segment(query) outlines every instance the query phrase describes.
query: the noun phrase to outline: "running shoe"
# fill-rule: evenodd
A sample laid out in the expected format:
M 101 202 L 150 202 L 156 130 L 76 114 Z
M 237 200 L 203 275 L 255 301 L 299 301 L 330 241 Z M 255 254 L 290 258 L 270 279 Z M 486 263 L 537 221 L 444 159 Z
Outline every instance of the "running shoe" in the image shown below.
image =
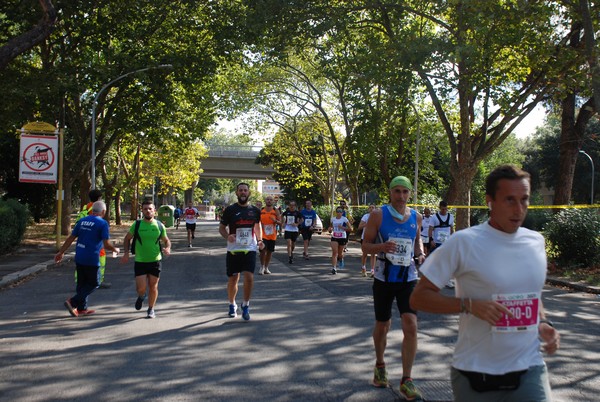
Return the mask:
M 269 267 L 265 267 L 264 274 L 271 274 L 271 271 L 267 268 Z
M 291 256 L 289 256 L 289 264 L 292 264 L 293 262 L 293 257 Z
M 367 277 L 366 268 L 362 268 L 361 271 L 361 276 L 363 277 Z
M 261 275 L 263 275 L 265 272 L 264 273 L 265 269 L 264 267 L 260 267 L 258 274 Z
M 334 268 L 332 268 L 331 273 L 332 275 L 336 275 L 337 274 L 337 270 L 334 266 Z
M 141 310 L 143 302 L 145 298 L 145 295 L 141 296 L 138 296 L 135 303 L 135 309 L 137 310 Z
M 188 244 L 188 248 L 192 248 L 192 244 L 190 244 L 192 243 Z
M 234 318 L 237 317 L 237 305 L 235 304 L 229 304 L 229 317 L 230 317 Z
M 305 260 L 309 260 L 309 257 L 307 253 L 303 253 L 303 256 Z
M 389 386 L 389 385 L 387 377 L 387 372 L 385 366 L 379 367 L 376 366 L 374 370 L 374 377 L 372 381 L 372 385 L 379 388 L 385 388 Z
M 148 308 L 147 313 L 147 318 L 152 319 L 156 317 L 156 316 L 155 312 L 153 308 Z
M 413 382 L 412 378 L 407 378 L 400 386 L 400 392 L 406 400 L 411 401 L 417 399 L 423 399 L 421 394 Z
M 345 266 L 344 259 L 340 259 L 338 264 L 339 268 L 343 268 Z
M 445 287 L 449 289 L 454 289 L 455 287 L 455 281 L 452 279 L 450 279 L 446 285 Z
M 77 314 L 77 310 L 73 307 L 71 303 L 71 299 L 67 299 L 64 303 L 64 305 L 67 309 L 69 312 L 71 316 L 75 317 L 79 316 Z
M 77 314 L 78 317 L 90 315 L 95 313 L 95 310 L 92 310 L 86 309 L 84 310 L 77 310 L 76 314 Z
M 247 321 L 250 320 L 249 307 L 249 305 L 242 305 L 242 318 Z

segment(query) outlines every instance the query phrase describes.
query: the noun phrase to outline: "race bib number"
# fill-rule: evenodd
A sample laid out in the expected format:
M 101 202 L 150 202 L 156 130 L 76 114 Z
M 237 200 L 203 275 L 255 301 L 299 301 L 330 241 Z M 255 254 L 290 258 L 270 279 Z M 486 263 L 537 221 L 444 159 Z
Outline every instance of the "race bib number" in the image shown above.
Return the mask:
M 295 216 L 287 215 L 286 218 L 286 223 L 287 225 L 291 225 L 295 223 Z
M 537 331 L 538 327 L 539 307 L 540 293 L 534 292 L 533 293 L 511 294 L 498 294 L 492 295 L 492 299 L 508 308 L 513 317 L 506 314 L 491 328 L 495 332 L 509 332 L 532 331 Z
M 421 235 L 422 242 L 426 244 L 429 243 L 429 236 L 423 235 Z
M 312 219 L 310 218 L 308 218 L 304 220 L 304 224 L 306 227 L 310 227 L 312 224 Z
M 267 235 L 273 235 L 275 232 L 275 226 L 270 224 L 264 226 L 264 233 Z
M 392 253 L 386 253 L 386 258 L 394 265 L 405 266 L 409 266 L 411 262 L 412 254 L 412 240 L 407 238 L 391 238 L 391 237 L 387 240 L 396 243 L 396 250 Z
M 252 228 L 238 228 L 236 231 L 236 244 L 242 246 L 248 246 L 251 244 L 252 234 Z
M 332 237 L 337 238 L 346 238 L 346 231 L 345 231 L 343 226 L 341 226 L 335 225 L 332 233 Z
M 436 242 L 440 244 L 442 244 L 447 240 L 450 235 L 450 233 L 446 231 L 439 231 L 437 235 L 437 239 Z

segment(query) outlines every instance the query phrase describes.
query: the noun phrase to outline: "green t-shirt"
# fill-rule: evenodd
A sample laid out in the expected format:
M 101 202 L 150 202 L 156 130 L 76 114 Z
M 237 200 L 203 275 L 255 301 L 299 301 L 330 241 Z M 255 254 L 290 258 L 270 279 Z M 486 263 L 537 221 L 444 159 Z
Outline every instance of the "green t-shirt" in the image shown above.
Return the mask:
M 135 252 L 135 262 L 151 262 L 160 261 L 162 257 L 160 245 L 157 241 L 159 237 L 159 228 L 157 221 L 155 219 L 148 223 L 146 220 L 142 219 L 139 226 L 138 235 L 141 239 L 141 244 L 138 238 L 136 239 Z M 129 232 L 133 237 L 135 230 L 135 223 L 129 228 Z M 163 226 L 163 232 L 160 237 L 167 237 L 166 231 Z

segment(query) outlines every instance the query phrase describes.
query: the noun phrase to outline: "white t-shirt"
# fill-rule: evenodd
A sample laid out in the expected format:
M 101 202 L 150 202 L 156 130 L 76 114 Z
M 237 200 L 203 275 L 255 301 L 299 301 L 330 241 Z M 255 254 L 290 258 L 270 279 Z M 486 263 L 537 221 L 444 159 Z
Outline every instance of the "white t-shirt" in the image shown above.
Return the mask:
M 349 221 L 346 217 L 342 216 L 341 218 L 333 217 L 331 220 L 331 225 L 333 229 L 331 235 L 331 239 L 343 239 L 347 238 L 347 233 L 345 229 L 350 225 Z
M 495 297 L 514 298 L 528 298 L 525 302 L 535 304 L 541 308 L 539 297 L 545 282 L 547 265 L 544 239 L 539 233 L 523 228 L 511 234 L 494 229 L 488 222 L 474 227 L 456 232 L 446 241 L 445 245 L 429 256 L 421 267 L 421 273 L 440 289 L 453 277 L 456 281 L 456 297 L 491 300 Z M 492 326 L 486 322 L 470 314 L 460 314 L 459 325 L 459 334 L 454 353 L 452 366 L 458 369 L 499 375 L 514 371 L 523 370 L 536 365 L 543 365 L 537 326 L 540 311 L 528 309 L 536 316 L 531 318 L 534 322 L 527 325 L 505 328 Z
M 422 224 L 421 237 L 423 244 L 425 244 L 429 243 L 429 228 L 431 224 L 432 216 L 427 217 L 423 215 L 422 220 Z
M 361 222 L 364 222 L 366 224 L 370 215 L 370 213 L 367 213 L 363 215 L 361 219 Z M 364 240 L 364 235 L 366 226 L 362 229 L 361 239 Z
M 196 223 L 196 217 L 198 214 L 198 210 L 194 207 L 189 207 L 184 210 L 184 212 L 185 222 L 191 224 Z

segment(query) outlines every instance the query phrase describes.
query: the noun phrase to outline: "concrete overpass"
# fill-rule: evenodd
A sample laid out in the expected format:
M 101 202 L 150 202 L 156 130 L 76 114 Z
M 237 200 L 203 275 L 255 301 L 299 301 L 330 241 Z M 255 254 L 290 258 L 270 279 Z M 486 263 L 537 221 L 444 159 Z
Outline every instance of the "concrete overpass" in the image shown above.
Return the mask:
M 209 145 L 208 157 L 201 162 L 201 167 L 203 171 L 199 178 L 229 178 L 252 179 L 264 180 L 272 177 L 274 170 L 272 167 L 265 167 L 254 162 L 262 147 L 255 146 L 221 146 Z

